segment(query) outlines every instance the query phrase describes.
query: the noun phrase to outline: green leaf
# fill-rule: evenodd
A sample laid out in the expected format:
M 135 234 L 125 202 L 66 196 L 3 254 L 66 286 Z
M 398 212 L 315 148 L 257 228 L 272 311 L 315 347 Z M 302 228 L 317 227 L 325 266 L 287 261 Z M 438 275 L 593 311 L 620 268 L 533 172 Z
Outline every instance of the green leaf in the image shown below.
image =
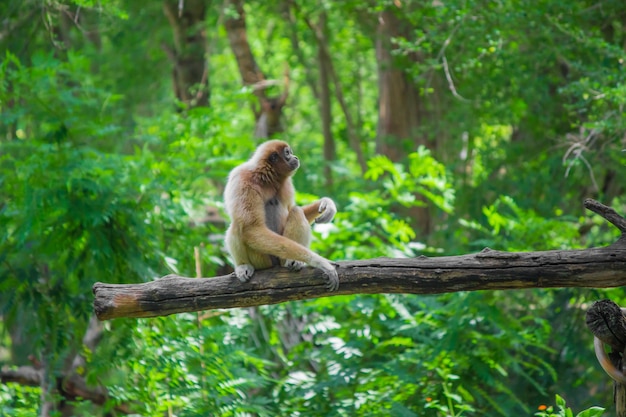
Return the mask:
M 605 409 L 601 407 L 594 406 L 582 411 L 575 416 L 578 417 L 598 417 L 604 414 Z

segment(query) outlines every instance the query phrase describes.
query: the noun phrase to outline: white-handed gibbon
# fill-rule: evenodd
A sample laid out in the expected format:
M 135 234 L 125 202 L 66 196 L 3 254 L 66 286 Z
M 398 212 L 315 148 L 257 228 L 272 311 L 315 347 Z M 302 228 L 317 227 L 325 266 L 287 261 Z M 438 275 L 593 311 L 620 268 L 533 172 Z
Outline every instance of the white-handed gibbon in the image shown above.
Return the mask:
M 330 198 L 325 197 L 311 204 L 301 207 L 295 205 L 294 190 L 291 178 L 300 165 L 299 159 L 293 154 L 288 144 L 277 139 L 261 143 L 249 160 L 231 171 L 224 193 L 225 208 L 231 220 L 226 236 L 226 245 L 235 263 L 235 275 L 243 282 L 249 281 L 256 269 L 265 269 L 280 264 L 292 270 L 300 270 L 305 264 L 321 269 L 328 279 L 327 289 L 334 291 L 339 287 L 338 275 L 334 267 L 328 260 L 313 252 L 308 247 L 311 240 L 311 225 L 314 221 L 318 223 L 329 223 L 336 213 L 336 206 Z

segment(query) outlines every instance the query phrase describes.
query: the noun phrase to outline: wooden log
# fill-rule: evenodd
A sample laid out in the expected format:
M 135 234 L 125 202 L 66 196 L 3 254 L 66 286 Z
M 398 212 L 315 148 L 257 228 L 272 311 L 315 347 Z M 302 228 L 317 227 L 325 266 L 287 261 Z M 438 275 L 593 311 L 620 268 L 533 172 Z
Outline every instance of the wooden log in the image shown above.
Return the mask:
M 335 295 L 387 293 L 431 294 L 463 291 L 562 287 L 608 288 L 626 285 L 626 244 L 619 243 L 603 248 L 510 253 L 486 249 L 478 254 L 430 258 L 423 257 L 400 259 L 380 258 L 367 260 L 336 263 L 340 282 L 339 291 L 331 292 L 325 289 L 326 282 L 321 272 L 308 267 L 299 272 L 290 272 L 282 267 L 257 272 L 249 283 L 241 283 L 233 274 L 214 278 L 191 278 L 169 275 L 155 281 L 141 284 L 113 284 L 97 283 L 92 287 L 95 296 L 94 307 L 97 317 L 102 320 L 124 317 L 151 317 L 210 309 L 254 306 Z
M 339 290 L 331 293 L 325 288 L 326 282 L 321 272 L 310 268 L 291 273 L 282 267 L 257 272 L 249 283 L 241 283 L 233 274 L 209 279 L 194 279 L 173 275 L 169 275 L 155 281 L 141 284 L 94 284 L 94 309 L 98 319 L 103 320 L 124 317 L 153 317 L 208 309 L 246 307 L 327 296 L 353 294 L 394 293 L 429 294 L 463 291 L 560 287 L 610 288 L 626 285 L 626 220 L 611 208 L 588 198 L 583 204 L 586 208 L 602 216 L 622 232 L 621 238 L 609 247 L 580 250 L 559 250 L 535 252 L 501 252 L 486 248 L 478 254 L 431 258 L 425 257 L 394 259 L 384 258 L 336 263 L 340 282 Z

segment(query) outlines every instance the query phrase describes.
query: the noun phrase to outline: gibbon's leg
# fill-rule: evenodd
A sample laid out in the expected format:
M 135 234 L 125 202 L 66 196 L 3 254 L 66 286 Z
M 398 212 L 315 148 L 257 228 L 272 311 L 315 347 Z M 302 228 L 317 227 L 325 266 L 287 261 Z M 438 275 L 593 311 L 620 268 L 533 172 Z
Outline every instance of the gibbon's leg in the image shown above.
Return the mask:
M 249 281 L 253 275 L 256 269 L 263 269 L 271 267 L 272 265 L 271 259 L 266 255 L 255 252 L 244 244 L 242 239 L 238 236 L 236 231 L 231 224 L 226 233 L 225 242 L 235 264 L 235 273 L 238 279 L 243 282 Z
M 309 223 L 302 208 L 295 205 L 290 211 L 287 218 L 283 235 L 284 236 L 302 245 L 307 248 L 310 246 L 311 238 L 311 228 Z M 283 260 L 283 265 L 291 270 L 298 271 L 302 269 L 306 264 L 300 261 L 289 259 Z
M 236 236 L 236 232 L 231 224 L 226 233 L 225 241 L 227 248 L 231 255 L 235 264 L 235 273 L 238 279 L 243 282 L 249 281 L 255 270 L 251 264 L 247 256 L 247 253 L 241 239 Z

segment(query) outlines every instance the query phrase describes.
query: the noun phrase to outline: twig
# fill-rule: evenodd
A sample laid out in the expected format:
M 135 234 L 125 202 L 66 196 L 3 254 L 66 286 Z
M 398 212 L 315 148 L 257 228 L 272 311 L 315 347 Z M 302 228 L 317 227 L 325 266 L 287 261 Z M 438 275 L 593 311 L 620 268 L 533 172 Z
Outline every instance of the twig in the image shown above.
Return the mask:
M 589 210 L 599 215 L 612 224 L 621 231 L 624 236 L 626 233 L 626 219 L 620 215 L 612 208 L 604 205 L 592 199 L 586 199 L 584 202 L 584 207 Z
M 450 89 L 454 96 L 458 99 L 462 101 L 468 102 L 471 101 L 461 96 L 456 90 L 453 79 L 452 79 L 448 66 L 447 60 L 445 54 L 442 57 L 442 61 L 445 73 L 448 83 Z
M 577 141 L 577 136 L 567 134 L 574 142 L 568 149 L 563 157 L 563 163 L 565 163 L 570 156 L 573 155 L 571 160 L 566 164 L 568 165 L 564 176 L 567 178 L 572 167 L 577 159 L 580 159 L 588 169 L 595 191 L 598 191 L 599 189 L 593 170 L 590 164 L 583 154 L 585 150 L 591 147 L 597 135 L 595 129 L 592 129 L 584 140 Z M 581 128 L 581 136 L 582 134 L 585 128 Z

